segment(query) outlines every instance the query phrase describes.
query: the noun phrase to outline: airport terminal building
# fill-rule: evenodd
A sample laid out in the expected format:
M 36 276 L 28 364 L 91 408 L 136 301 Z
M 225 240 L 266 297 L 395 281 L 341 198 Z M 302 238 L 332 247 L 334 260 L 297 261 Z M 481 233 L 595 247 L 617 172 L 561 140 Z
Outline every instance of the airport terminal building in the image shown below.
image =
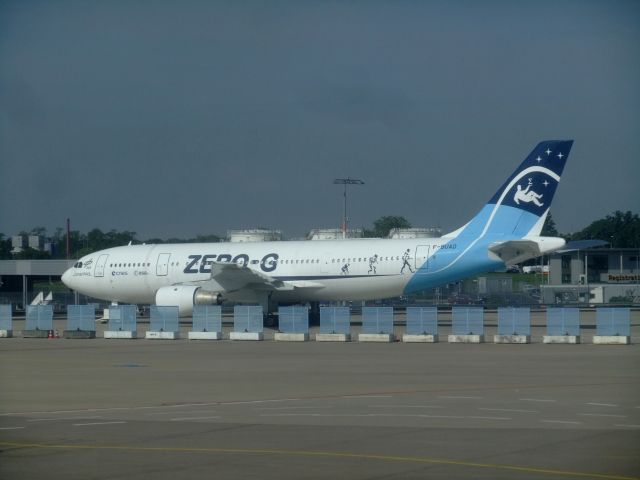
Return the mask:
M 549 272 L 548 285 L 541 286 L 542 294 L 542 300 L 544 304 L 588 303 L 592 304 L 615 303 L 640 303 L 640 248 L 585 248 L 555 252 L 549 258 Z

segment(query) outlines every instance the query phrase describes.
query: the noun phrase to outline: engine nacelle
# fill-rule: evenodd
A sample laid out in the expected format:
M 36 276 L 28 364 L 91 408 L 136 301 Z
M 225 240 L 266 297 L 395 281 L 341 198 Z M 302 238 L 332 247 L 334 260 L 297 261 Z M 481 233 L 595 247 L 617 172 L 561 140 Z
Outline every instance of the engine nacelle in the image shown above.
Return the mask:
M 192 315 L 194 305 L 216 305 L 222 303 L 222 297 L 221 293 L 204 290 L 198 286 L 181 285 L 161 287 L 156 293 L 155 300 L 155 304 L 159 306 L 177 306 L 179 310 L 179 316 L 183 317 Z

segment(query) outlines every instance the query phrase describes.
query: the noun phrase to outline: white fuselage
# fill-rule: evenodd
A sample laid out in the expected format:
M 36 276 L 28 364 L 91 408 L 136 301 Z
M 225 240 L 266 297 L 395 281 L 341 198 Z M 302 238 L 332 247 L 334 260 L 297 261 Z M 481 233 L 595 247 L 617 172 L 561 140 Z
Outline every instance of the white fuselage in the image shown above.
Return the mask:
M 432 238 L 405 240 L 368 239 L 325 241 L 292 241 L 237 243 L 207 243 L 136 245 L 112 248 L 83 257 L 81 268 L 72 268 L 65 275 L 64 280 L 66 284 L 86 295 L 115 302 L 140 303 L 153 303 L 156 292 L 161 287 L 179 284 L 194 284 L 208 280 L 211 276 L 211 262 L 235 262 L 296 288 L 276 290 L 272 294 L 272 299 L 289 302 L 325 300 L 361 300 L 391 297 L 401 295 L 412 274 L 425 265 L 428 256 L 449 239 Z M 227 298 L 233 297 L 233 292 L 228 292 Z

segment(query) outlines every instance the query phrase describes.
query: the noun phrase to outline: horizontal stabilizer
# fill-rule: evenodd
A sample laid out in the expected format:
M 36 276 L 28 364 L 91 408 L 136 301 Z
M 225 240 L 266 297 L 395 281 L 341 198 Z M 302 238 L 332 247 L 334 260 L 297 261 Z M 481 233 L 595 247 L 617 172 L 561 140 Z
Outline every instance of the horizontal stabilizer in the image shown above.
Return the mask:
M 489 247 L 489 251 L 496 255 L 502 261 L 506 264 L 514 264 L 552 252 L 564 246 L 565 240 L 561 238 L 551 237 L 526 237 L 519 240 L 512 240 L 494 243 Z

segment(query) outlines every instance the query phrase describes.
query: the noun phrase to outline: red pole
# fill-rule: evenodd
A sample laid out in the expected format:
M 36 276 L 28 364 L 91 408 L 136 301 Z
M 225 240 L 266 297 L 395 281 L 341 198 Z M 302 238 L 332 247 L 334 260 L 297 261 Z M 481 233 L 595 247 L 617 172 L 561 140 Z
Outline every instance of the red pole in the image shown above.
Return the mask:
M 67 218 L 66 223 L 67 230 L 66 241 L 66 258 L 70 260 L 70 220 L 71 219 Z

